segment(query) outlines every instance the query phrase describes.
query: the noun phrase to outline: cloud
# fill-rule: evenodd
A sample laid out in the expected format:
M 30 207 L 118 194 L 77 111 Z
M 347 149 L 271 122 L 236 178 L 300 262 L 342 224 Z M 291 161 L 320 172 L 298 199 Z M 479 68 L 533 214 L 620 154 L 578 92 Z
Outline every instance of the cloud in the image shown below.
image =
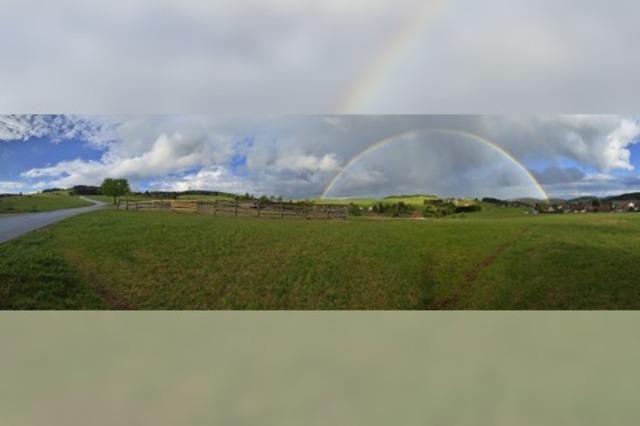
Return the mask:
M 416 31 L 403 38 L 426 3 L 420 0 L 380 0 L 375 2 L 330 0 L 300 2 L 283 0 L 185 1 L 131 0 L 124 2 L 5 0 L 0 18 L 0 49 L 3 65 L 0 69 L 0 112 L 164 113 L 187 112 L 221 113 L 335 113 L 341 98 L 349 97 L 359 83 L 373 75 L 378 76 L 353 113 L 482 113 L 487 111 L 513 113 L 580 111 L 597 112 L 626 112 L 636 110 L 640 64 L 636 41 L 640 36 L 636 18 L 640 13 L 640 3 L 630 0 L 617 1 L 614 7 L 606 2 L 502 0 L 474 3 L 443 1 L 442 11 L 415 25 Z
M 330 172 L 338 170 L 340 163 L 335 154 L 332 153 L 321 156 L 307 155 L 302 155 L 284 156 L 277 159 L 274 165 L 277 170 L 285 171 L 304 172 L 312 172 L 316 171 L 325 172 Z
M 508 156 L 496 150 L 490 144 L 479 143 L 477 139 L 454 133 L 417 132 L 400 136 L 365 152 L 346 168 L 332 186 L 328 187 L 326 195 L 342 197 L 353 196 L 379 197 L 385 195 L 402 193 L 406 194 L 423 193 L 445 196 L 477 197 L 486 196 L 494 196 L 504 198 L 515 198 L 519 196 L 543 197 L 536 184 L 526 172 Z
M 626 148 L 631 144 L 640 142 L 637 138 L 640 136 L 640 125 L 636 122 L 629 120 L 622 120 L 619 126 L 607 136 L 607 148 L 604 155 L 605 159 L 604 168 L 606 170 L 617 168 L 629 170 L 635 169 L 630 163 L 630 151 Z
M 245 193 L 255 189 L 240 178 L 233 176 L 226 168 L 214 166 L 197 171 L 197 172 L 174 177 L 170 179 L 163 179 L 150 182 L 148 186 L 149 190 L 170 191 L 207 190 L 214 188 L 218 191 L 234 193 Z
M 0 115 L 0 141 L 24 141 L 34 138 L 40 138 L 45 137 L 54 142 L 73 139 L 81 139 L 99 145 L 110 140 L 108 121 L 97 117 L 88 117 L 69 115 L 14 115 Z
M 633 166 L 630 162 L 629 146 L 639 142 L 640 128 L 637 118 L 612 115 L 546 115 L 524 116 L 512 115 L 514 116 L 478 116 L 471 120 L 471 127 L 497 142 L 522 160 L 554 158 L 558 160 L 570 160 L 605 171 L 617 169 L 632 170 Z
M 5 193 L 15 193 L 25 191 L 27 187 L 24 182 L 16 181 L 0 181 L 0 194 Z
M 202 111 L 214 104 L 218 113 L 293 110 L 290 102 L 305 103 L 307 112 L 319 105 L 330 106 L 335 102 L 337 91 L 344 87 L 376 48 L 404 24 L 408 13 L 394 1 L 384 0 L 372 4 L 361 1 L 315 1 L 303 5 L 297 2 L 277 0 L 272 1 L 207 2 L 199 0 L 186 0 L 181 2 L 132 0 L 125 3 L 94 2 L 80 5 L 70 0 L 62 0 L 54 6 L 27 1 L 10 1 L 0 17 L 0 49 L 3 53 L 3 66 L 0 72 L 0 82 L 12 82 L 0 87 L 3 93 L 0 110 L 39 112 L 47 111 L 100 113 Z M 321 68 L 323 82 L 335 87 L 336 91 L 327 91 L 327 86 L 312 84 Z M 405 0 L 403 6 L 413 8 L 420 4 L 417 0 Z M 330 58 L 336 66 L 327 67 Z
M 580 196 L 591 196 L 595 195 L 602 196 L 617 195 L 623 193 L 636 192 L 640 192 L 640 181 L 635 177 L 618 177 L 606 174 L 596 173 L 597 174 L 587 175 L 581 180 L 573 182 L 551 184 L 546 187 L 556 198 L 572 198 Z
M 344 195 L 350 190 L 376 193 L 419 192 L 420 187 L 428 188 L 430 182 L 440 182 L 439 190 L 448 195 L 466 188 L 482 193 L 482 186 L 467 185 L 455 176 L 487 185 L 511 185 L 513 194 L 530 183 L 513 174 L 513 163 L 506 171 L 491 167 L 495 150 L 486 149 L 481 142 L 448 137 L 444 134 L 423 129 L 454 129 L 473 133 L 492 140 L 525 164 L 531 164 L 539 180 L 551 191 L 565 191 L 598 174 L 630 173 L 634 168 L 629 147 L 638 141 L 639 129 L 637 119 L 624 116 L 337 116 L 240 116 L 171 115 L 163 116 L 78 117 L 82 131 L 74 133 L 86 138 L 88 144 L 100 147 L 104 153 L 99 160 L 76 158 L 23 171 L 22 177 L 36 187 L 99 183 L 106 177 L 127 177 L 139 188 L 149 187 L 151 182 L 158 187 L 223 190 L 229 188 L 259 194 L 269 194 L 298 197 L 317 196 L 347 163 L 377 141 L 391 138 L 402 139 L 411 130 L 416 143 L 409 150 L 396 143 L 373 169 L 373 163 L 365 163 L 369 169 L 352 169 L 348 181 L 341 184 Z M 41 124 L 38 117 L 26 119 L 17 116 L 11 118 L 23 124 L 20 131 L 23 139 L 45 134 L 54 139 L 64 135 L 58 128 L 69 128 L 64 117 Z
M 163 133 L 154 139 L 142 144 L 139 140 L 124 140 L 120 142 L 110 144 L 106 153 L 100 161 L 77 159 L 69 161 L 63 161 L 49 167 L 32 169 L 22 173 L 22 177 L 29 178 L 54 178 L 50 184 L 66 187 L 82 183 L 91 184 L 97 184 L 107 177 L 122 177 L 136 180 L 178 172 L 197 167 L 203 167 L 225 161 L 232 153 L 232 144 L 205 138 L 204 136 L 191 138 L 177 132 L 169 136 Z
M 534 171 L 533 173 L 538 181 L 540 183 L 544 185 L 551 185 L 561 183 L 568 183 L 577 182 L 585 178 L 586 176 L 585 172 L 574 167 L 564 168 L 553 166 L 545 169 L 541 172 Z

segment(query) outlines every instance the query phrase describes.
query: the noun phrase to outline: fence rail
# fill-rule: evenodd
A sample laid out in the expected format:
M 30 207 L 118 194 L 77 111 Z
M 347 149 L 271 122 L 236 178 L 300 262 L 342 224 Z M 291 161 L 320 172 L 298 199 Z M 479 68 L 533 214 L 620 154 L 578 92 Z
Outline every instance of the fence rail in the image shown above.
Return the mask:
M 348 215 L 348 207 L 332 205 L 306 205 L 287 203 L 267 203 L 250 200 L 243 201 L 225 200 L 125 200 L 118 200 L 117 210 L 144 211 L 167 211 L 206 214 L 216 216 L 245 216 L 271 218 L 333 219 L 346 219 Z

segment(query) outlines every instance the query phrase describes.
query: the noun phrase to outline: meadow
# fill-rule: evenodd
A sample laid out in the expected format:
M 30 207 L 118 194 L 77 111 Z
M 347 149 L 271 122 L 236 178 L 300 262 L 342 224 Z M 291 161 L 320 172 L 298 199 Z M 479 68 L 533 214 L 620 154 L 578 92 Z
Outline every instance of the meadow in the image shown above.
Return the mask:
M 0 197 L 0 213 L 14 213 L 37 212 L 43 212 L 69 208 L 84 207 L 92 204 L 76 196 L 72 196 L 66 191 L 57 192 L 27 195 L 20 195 Z
M 462 214 L 440 219 L 395 219 L 375 220 L 360 218 L 330 221 L 316 221 L 221 217 L 159 212 L 133 212 L 106 210 L 74 217 L 0 246 L 0 308 L 10 309 L 436 309 L 640 309 L 640 214 L 525 215 L 521 209 L 484 208 L 480 213 Z

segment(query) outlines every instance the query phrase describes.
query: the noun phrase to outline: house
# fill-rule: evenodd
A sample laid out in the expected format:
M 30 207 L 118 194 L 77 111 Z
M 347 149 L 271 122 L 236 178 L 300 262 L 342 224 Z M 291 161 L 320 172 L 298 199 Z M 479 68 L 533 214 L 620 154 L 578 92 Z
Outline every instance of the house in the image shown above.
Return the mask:
M 633 212 L 638 211 L 638 207 L 640 207 L 640 203 L 636 201 L 620 201 L 611 204 L 611 210 L 617 212 Z
M 571 203 L 567 204 L 565 209 L 565 213 L 575 213 L 573 214 L 582 213 L 586 213 L 587 211 L 587 207 L 584 203 L 578 202 L 580 203 Z
M 614 211 L 615 206 L 610 203 L 602 203 L 601 205 L 596 207 L 594 211 L 597 212 L 602 213 L 611 212 L 613 209 Z

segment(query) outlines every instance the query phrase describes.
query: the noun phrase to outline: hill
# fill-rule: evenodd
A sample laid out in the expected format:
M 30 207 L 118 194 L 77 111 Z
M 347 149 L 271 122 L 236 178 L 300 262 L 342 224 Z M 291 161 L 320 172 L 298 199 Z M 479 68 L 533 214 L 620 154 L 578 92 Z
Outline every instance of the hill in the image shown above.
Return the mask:
M 631 193 L 627 193 L 614 196 L 612 196 L 605 198 L 606 200 L 611 201 L 625 201 L 636 200 L 640 200 L 640 192 L 633 192 Z
M 40 194 L 16 195 L 0 197 L 0 213 L 13 213 L 40 212 L 88 206 L 92 204 L 76 196 L 71 195 L 66 191 L 57 191 Z
M 582 197 L 578 197 L 568 200 L 568 201 L 572 203 L 590 203 L 593 201 L 598 199 L 598 197 L 594 196 L 580 196 Z

